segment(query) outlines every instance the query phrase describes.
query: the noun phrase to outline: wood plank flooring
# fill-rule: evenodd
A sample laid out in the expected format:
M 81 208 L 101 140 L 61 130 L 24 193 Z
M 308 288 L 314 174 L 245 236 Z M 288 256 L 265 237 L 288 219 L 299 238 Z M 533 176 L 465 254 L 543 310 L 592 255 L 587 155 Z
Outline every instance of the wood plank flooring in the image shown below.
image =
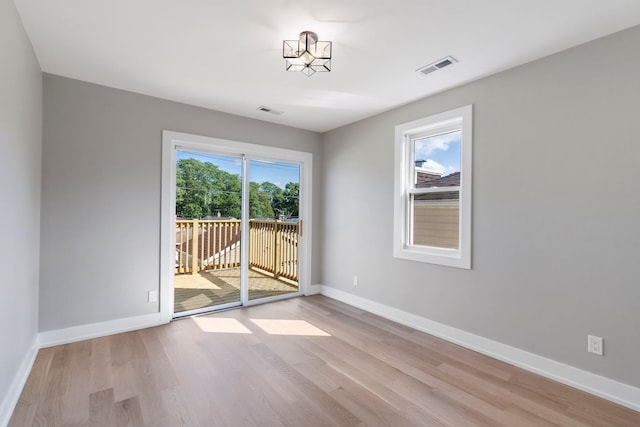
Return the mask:
M 40 350 L 9 427 L 40 426 L 295 426 L 511 426 L 640 426 L 640 413 L 633 411 L 322 296 L 314 295 L 176 321 L 172 324 Z

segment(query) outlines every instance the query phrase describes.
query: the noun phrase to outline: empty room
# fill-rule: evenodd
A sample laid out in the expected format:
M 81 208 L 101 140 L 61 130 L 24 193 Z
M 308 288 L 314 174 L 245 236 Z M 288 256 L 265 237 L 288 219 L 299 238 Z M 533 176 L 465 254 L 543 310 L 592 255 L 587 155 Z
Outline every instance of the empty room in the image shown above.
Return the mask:
M 0 0 L 0 268 L 0 427 L 53 426 L 611 426 L 640 426 L 640 142 L 640 2 L 633 0 L 497 0 L 157 1 Z

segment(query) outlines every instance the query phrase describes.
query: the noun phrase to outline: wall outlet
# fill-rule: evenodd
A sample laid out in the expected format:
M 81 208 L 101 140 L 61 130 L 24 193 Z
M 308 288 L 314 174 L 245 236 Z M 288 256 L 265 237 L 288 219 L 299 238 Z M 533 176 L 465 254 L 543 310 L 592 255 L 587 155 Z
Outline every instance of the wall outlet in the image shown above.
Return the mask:
M 158 292 L 154 290 L 148 292 L 148 302 L 150 303 L 159 301 L 158 300 Z
M 359 277 L 356 275 L 354 275 L 353 278 L 353 286 L 357 287 L 359 284 Z
M 589 335 L 588 335 L 588 352 L 602 356 L 603 354 L 603 339 L 604 338 L 595 336 Z

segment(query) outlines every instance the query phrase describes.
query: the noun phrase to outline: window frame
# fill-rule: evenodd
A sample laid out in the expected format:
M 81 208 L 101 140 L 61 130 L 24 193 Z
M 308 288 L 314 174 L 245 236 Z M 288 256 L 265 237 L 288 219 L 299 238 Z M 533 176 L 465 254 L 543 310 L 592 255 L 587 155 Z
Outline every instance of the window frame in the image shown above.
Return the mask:
M 395 169 L 394 200 L 394 243 L 393 254 L 396 258 L 467 269 L 471 269 L 472 149 L 472 105 L 467 105 L 462 107 L 395 126 Z M 458 249 L 451 249 L 432 246 L 411 244 L 413 215 L 413 206 L 412 197 L 416 195 L 447 191 L 459 191 L 459 242 Z M 415 188 L 414 177 L 415 173 L 414 140 L 442 134 L 457 130 L 461 130 L 460 163 L 461 182 L 459 187 Z

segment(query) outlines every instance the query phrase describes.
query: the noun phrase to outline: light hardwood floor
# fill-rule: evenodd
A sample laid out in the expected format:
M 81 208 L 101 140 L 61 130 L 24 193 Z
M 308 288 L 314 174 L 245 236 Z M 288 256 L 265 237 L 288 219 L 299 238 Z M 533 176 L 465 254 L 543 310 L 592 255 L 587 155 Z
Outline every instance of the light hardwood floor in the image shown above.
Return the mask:
M 314 296 L 287 300 L 176 321 L 167 325 L 40 350 L 11 422 L 10 427 L 39 426 L 338 426 L 604 426 L 640 426 L 640 413 L 633 411 L 322 296 Z

